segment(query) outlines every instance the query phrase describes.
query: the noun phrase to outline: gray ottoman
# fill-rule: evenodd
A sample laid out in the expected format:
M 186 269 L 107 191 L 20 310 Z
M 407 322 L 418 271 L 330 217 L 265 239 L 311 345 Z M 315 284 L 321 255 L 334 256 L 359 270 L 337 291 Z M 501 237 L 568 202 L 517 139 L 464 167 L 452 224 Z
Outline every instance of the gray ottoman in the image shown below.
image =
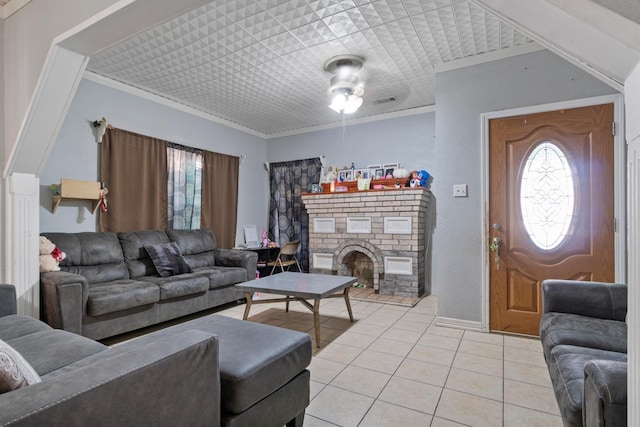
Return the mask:
M 219 340 L 219 358 L 221 389 L 221 402 L 222 426 L 251 426 L 260 425 L 261 427 L 302 426 L 305 410 L 309 403 L 309 391 L 310 375 L 306 368 L 310 363 L 312 355 L 311 339 L 308 334 L 277 327 L 240 320 L 218 315 L 211 315 L 186 322 L 156 333 L 162 334 L 177 330 L 185 330 L 196 329 L 217 335 Z

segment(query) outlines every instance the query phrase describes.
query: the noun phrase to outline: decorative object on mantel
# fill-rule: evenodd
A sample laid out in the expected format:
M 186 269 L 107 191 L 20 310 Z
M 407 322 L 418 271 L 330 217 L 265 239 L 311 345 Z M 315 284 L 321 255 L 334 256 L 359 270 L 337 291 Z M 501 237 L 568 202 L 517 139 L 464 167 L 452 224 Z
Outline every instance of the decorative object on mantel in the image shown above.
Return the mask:
M 345 166 L 341 169 L 336 166 L 329 166 L 325 174 L 320 181 L 319 192 L 332 192 L 365 191 L 370 189 L 375 190 L 385 190 L 409 187 L 430 187 L 431 175 L 425 170 L 415 170 L 411 172 L 406 168 L 397 163 L 374 164 L 361 169 L 356 167 L 353 162 L 350 167 Z M 319 191 L 312 191 L 316 193 Z
M 399 167 L 395 169 L 393 173 L 393 177 L 397 179 L 404 179 L 409 178 L 410 174 L 410 173 L 407 169 L 402 167 Z
M 427 187 L 430 185 L 430 181 L 431 175 L 425 170 L 417 170 L 411 172 L 409 184 L 410 187 Z
M 365 178 L 359 178 L 357 181 L 357 187 L 359 191 L 368 190 L 370 185 L 371 179 Z
M 57 208 L 62 201 L 75 200 L 81 200 L 91 201 L 91 212 L 95 213 L 99 205 L 102 206 L 102 212 L 106 212 L 107 205 L 105 196 L 108 191 L 104 183 L 91 181 L 83 181 L 63 178 L 58 186 L 52 185 L 51 187 L 54 193 L 52 200 L 52 213 L 55 213 Z

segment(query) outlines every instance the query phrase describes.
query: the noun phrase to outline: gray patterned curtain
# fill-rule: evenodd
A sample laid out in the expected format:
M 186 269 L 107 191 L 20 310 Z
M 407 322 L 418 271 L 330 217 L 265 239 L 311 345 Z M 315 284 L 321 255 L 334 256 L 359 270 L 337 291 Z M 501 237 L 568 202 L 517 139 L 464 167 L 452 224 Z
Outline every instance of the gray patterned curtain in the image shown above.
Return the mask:
M 313 158 L 300 160 L 270 164 L 270 191 L 271 195 L 269 217 L 269 230 L 275 242 L 280 246 L 290 241 L 300 240 L 301 244 L 301 252 L 297 257 L 300 262 L 303 271 L 309 271 L 309 224 L 308 215 L 301 198 L 301 193 L 311 192 L 311 184 L 320 182 L 321 168 L 320 158 Z

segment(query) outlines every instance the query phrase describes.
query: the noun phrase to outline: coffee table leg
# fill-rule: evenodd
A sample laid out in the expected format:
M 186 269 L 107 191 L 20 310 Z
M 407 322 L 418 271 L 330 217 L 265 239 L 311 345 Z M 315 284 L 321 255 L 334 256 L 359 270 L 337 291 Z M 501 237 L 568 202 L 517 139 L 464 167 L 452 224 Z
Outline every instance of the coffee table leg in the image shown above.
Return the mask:
M 344 298 L 348 311 L 351 323 L 352 322 L 354 321 L 352 311 L 348 294 L 349 294 L 350 287 L 346 287 L 344 290 L 343 294 Z
M 243 317 L 243 320 L 247 320 L 252 303 L 252 296 L 250 292 L 245 291 L 244 293 L 246 298 L 246 304 Z
M 319 315 L 320 299 L 318 298 L 314 300 L 313 314 L 314 320 L 314 325 L 316 340 L 316 344 L 319 349 L 320 345 L 320 328 Z

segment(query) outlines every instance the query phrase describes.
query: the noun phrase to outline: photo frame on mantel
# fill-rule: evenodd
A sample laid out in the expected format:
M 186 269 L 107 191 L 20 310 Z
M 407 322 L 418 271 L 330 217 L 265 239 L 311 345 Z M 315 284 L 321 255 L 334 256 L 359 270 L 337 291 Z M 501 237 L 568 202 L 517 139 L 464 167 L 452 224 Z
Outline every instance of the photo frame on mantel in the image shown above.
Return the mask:
M 395 169 L 399 168 L 399 163 L 389 163 L 387 164 L 383 164 L 382 167 L 384 171 L 384 177 L 391 175 L 392 177 L 395 170 Z

